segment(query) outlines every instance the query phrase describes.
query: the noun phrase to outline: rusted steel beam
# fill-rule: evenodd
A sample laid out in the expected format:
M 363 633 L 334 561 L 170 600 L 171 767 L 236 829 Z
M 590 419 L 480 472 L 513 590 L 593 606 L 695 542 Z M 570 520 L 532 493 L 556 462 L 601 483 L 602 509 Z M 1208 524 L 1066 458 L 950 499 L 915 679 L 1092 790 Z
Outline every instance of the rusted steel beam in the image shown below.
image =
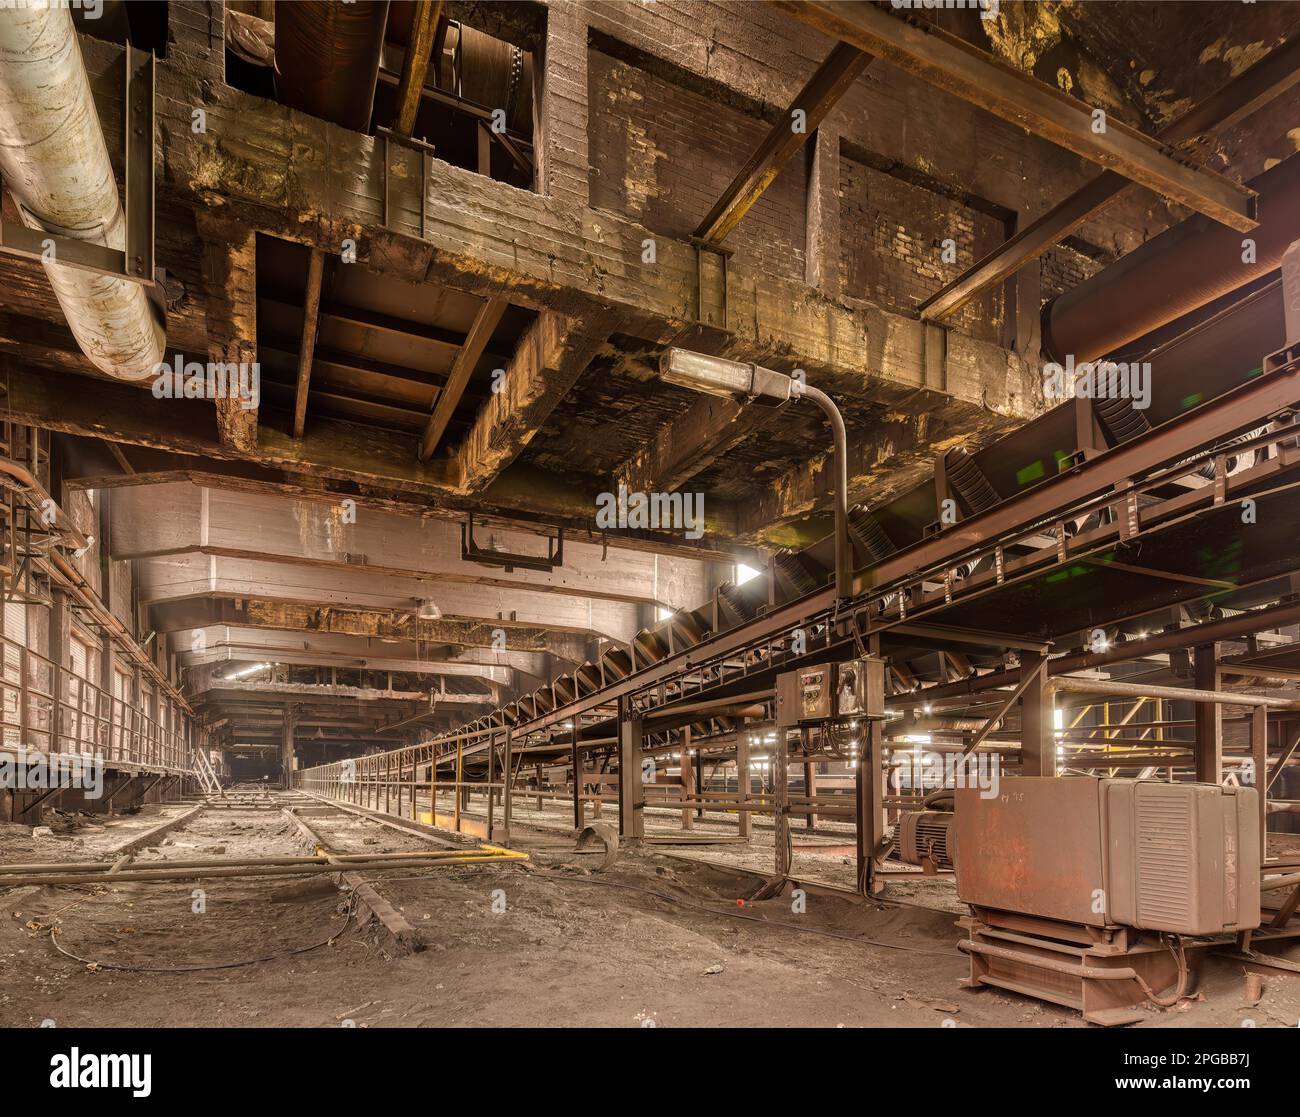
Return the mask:
M 294 438 L 302 438 L 305 427 L 305 420 L 320 308 L 324 263 L 324 254 L 320 249 L 314 248 L 310 251 L 297 374 L 293 430 Z
M 446 384 L 438 396 L 420 442 L 419 459 L 426 462 L 437 447 L 479 361 L 486 350 L 495 329 L 509 304 L 502 298 L 490 298 L 482 304 L 453 366 Z
M 1109 170 L 1094 178 L 1019 231 L 918 307 L 922 319 L 935 320 L 948 317 L 990 286 L 1001 281 L 1055 245 L 1121 195 L 1137 188 L 1124 176 Z M 1295 36 L 1223 86 L 1219 90 L 1158 134 L 1162 143 L 1178 144 L 1212 129 L 1223 131 L 1294 87 L 1300 78 L 1300 35 Z
M 715 246 L 720 244 L 740 222 L 788 162 L 803 146 L 829 111 L 871 62 L 871 56 L 856 47 L 840 41 L 796 96 L 781 120 L 773 126 L 695 232 L 697 238 Z M 794 129 L 794 114 L 801 111 L 804 115 L 800 132 Z
M 419 106 L 432 52 L 437 38 L 437 30 L 442 14 L 443 0 L 416 0 L 410 40 L 407 47 L 397 93 L 397 110 L 394 130 L 404 136 L 411 136 Z
M 1192 165 L 1174 151 L 1109 115 L 1099 122 L 1087 104 L 987 54 L 932 25 L 908 21 L 874 5 L 833 0 L 776 0 L 777 5 L 811 26 L 873 54 L 943 90 L 1243 233 L 1256 227 L 1252 192 L 1220 175 Z

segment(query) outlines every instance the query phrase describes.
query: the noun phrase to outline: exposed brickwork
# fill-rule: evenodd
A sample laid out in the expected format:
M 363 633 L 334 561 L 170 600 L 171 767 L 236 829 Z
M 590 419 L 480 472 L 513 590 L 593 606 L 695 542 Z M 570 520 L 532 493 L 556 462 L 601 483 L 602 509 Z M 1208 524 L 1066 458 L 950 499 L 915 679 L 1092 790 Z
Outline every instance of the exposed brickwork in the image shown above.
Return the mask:
M 690 236 L 769 128 L 767 124 L 593 49 L 588 57 L 590 193 L 592 207 L 621 213 L 654 231 L 675 237 Z M 806 180 L 803 160 L 794 160 L 781 174 L 725 242 L 737 259 L 779 277 L 805 279 Z
M 1044 302 L 1055 297 L 1085 281 L 1101 269 L 1102 264 L 1066 245 L 1060 245 L 1041 256 L 1041 291 Z
M 842 152 L 840 159 L 840 278 L 844 294 L 873 301 L 890 308 L 909 311 L 952 280 L 975 261 L 1000 243 L 1004 235 L 1001 223 L 989 215 L 866 165 Z M 979 296 L 948 321 L 949 325 L 991 342 L 1000 340 L 1005 313 L 1004 291 L 999 287 Z M 955 240 L 955 263 L 943 262 L 942 241 Z

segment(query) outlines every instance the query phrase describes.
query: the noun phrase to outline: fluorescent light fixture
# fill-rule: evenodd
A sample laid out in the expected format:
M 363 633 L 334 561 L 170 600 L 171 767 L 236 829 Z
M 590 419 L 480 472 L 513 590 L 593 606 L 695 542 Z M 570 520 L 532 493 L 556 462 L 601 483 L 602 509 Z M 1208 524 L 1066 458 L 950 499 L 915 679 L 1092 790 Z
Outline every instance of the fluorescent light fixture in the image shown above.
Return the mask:
M 671 347 L 662 355 L 660 365 L 660 378 L 677 386 L 724 397 L 747 397 L 761 395 L 783 400 L 791 398 L 791 378 L 785 374 L 749 363 L 736 361 Z
M 259 663 L 221 676 L 227 681 L 239 679 L 269 668 L 273 665 L 269 663 Z

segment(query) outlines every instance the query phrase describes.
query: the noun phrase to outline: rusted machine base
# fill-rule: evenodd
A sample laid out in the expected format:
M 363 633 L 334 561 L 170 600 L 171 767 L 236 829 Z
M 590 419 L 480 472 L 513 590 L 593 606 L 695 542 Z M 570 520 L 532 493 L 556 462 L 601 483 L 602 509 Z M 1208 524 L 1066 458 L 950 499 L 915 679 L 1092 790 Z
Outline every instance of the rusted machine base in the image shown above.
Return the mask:
M 1158 993 L 1168 992 L 1178 982 L 1179 970 L 1175 956 L 1163 945 L 1123 928 L 1097 929 L 976 908 L 973 915 L 958 921 L 970 934 L 959 946 L 971 956 L 970 978 L 962 983 L 965 988 L 996 987 L 1081 1011 L 1085 1021 L 1106 1027 L 1130 1024 L 1148 1018 L 1142 1006 L 1148 1001 L 1137 977 Z M 1188 967 L 1195 969 L 1194 955 L 1199 944 L 1187 945 Z

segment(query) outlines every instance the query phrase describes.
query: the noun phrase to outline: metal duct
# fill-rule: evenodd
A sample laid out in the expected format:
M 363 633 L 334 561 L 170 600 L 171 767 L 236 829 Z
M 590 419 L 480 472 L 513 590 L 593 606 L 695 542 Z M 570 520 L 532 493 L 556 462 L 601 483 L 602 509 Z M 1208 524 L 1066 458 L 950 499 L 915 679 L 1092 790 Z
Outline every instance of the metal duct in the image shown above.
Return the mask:
M 329 0 L 299 0 L 275 6 L 275 58 L 277 95 L 282 103 L 354 131 L 366 131 L 370 123 L 388 13 L 388 0 L 363 0 L 343 5 Z
M 1060 363 L 1070 354 L 1079 362 L 1097 358 L 1278 268 L 1285 249 L 1300 236 L 1300 157 L 1292 156 L 1247 184 L 1258 191 L 1259 227 L 1246 236 L 1200 215 L 1190 218 L 1156 237 L 1046 305 L 1042 314 L 1042 345 L 1044 353 Z M 1243 240 L 1254 240 L 1254 263 L 1244 263 Z
M 125 219 L 69 8 L 6 7 L 0 10 L 0 171 L 19 206 L 24 223 L 33 229 L 125 250 Z M 165 335 L 163 324 L 139 283 L 47 262 L 46 272 L 67 321 L 83 352 L 100 372 L 121 379 L 136 380 L 151 376 L 164 357 Z

